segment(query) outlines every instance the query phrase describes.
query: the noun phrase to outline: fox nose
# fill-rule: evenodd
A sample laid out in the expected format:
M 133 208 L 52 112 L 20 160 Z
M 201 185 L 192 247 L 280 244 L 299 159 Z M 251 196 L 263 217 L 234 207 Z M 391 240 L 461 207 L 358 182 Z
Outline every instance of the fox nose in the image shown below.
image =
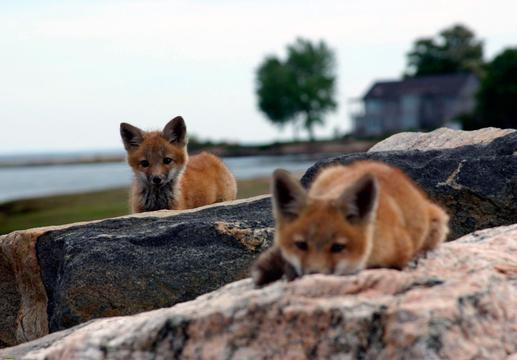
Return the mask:
M 157 176 L 154 176 L 152 179 L 152 181 L 153 183 L 159 185 L 157 184 L 161 184 L 162 180 L 161 177 Z

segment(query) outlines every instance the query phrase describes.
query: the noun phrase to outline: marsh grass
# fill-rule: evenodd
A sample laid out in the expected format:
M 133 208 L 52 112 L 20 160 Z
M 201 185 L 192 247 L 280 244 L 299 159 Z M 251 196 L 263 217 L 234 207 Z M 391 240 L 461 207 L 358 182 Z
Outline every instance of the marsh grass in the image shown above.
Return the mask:
M 43 197 L 8 202 L 0 205 L 0 234 L 8 233 L 12 231 L 50 225 L 58 225 L 82 221 L 95 220 L 129 214 L 128 201 L 128 188 L 119 188 L 107 190 L 84 193 Z M 265 178 L 238 181 L 238 198 L 244 198 L 269 193 L 269 179 Z

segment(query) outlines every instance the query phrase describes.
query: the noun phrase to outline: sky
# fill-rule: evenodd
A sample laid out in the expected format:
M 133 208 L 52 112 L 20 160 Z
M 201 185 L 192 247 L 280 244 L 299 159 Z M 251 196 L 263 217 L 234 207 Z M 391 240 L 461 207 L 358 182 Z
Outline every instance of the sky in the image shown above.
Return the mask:
M 85 151 L 103 149 L 122 149 L 119 133 L 119 122 L 128 122 L 143 129 L 160 129 L 176 115 L 184 116 L 189 133 L 204 139 L 256 143 L 290 139 L 293 133 L 291 128 L 279 130 L 258 110 L 255 92 L 255 70 L 266 55 L 285 56 L 285 46 L 299 37 L 315 40 L 323 39 L 336 52 L 338 81 L 338 110 L 327 117 L 326 125 L 316 130 L 319 137 L 331 136 L 335 130 L 345 132 L 350 129 L 351 100 L 359 98 L 375 80 L 398 78 L 404 71 L 407 53 L 416 38 L 432 36 L 457 22 L 469 26 L 485 43 L 485 58 L 490 59 L 506 47 L 517 46 L 517 1 L 513 0 L 375 0 L 348 1 L 312 0 L 275 1 L 271 0 L 90 0 L 78 1 L 18 0 L 0 1 L 0 154 L 40 152 Z

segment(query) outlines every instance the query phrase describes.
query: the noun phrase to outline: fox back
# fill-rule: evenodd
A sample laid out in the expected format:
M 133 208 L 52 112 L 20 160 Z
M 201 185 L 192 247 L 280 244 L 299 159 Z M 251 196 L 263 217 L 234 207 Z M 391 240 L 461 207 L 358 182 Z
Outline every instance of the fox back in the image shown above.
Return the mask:
M 186 128 L 183 118 L 177 116 L 167 124 L 162 131 L 146 132 L 125 122 L 120 125 L 120 132 L 127 154 L 128 163 L 132 169 L 135 177 L 131 188 L 130 205 L 133 212 L 139 212 L 166 209 L 186 209 L 210 204 L 221 201 L 232 200 L 236 198 L 236 183 L 233 176 L 221 160 L 211 154 L 205 153 L 189 157 L 187 153 L 187 145 Z
M 287 266 L 292 268 L 297 276 L 313 273 L 336 274 L 352 274 L 365 268 L 378 267 L 402 268 L 418 253 L 435 247 L 445 239 L 448 233 L 448 215 L 434 203 L 401 171 L 383 163 L 371 161 L 360 161 L 347 166 L 335 166 L 324 169 L 317 177 L 308 192 L 284 170 L 277 170 L 273 177 L 273 204 L 276 227 L 275 246 L 257 264 L 253 275 L 257 284 L 268 282 L 267 262 L 279 263 L 278 257 L 284 259 Z

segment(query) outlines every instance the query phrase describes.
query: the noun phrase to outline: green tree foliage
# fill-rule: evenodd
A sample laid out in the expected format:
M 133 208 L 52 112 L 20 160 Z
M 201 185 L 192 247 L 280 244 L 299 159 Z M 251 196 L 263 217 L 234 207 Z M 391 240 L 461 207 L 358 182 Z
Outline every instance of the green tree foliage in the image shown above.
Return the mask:
M 491 126 L 502 128 L 517 128 L 517 48 L 504 49 L 505 50 L 494 58 L 486 67 L 485 75 L 481 82 L 480 90 L 477 96 L 477 106 L 474 115 L 466 118 L 463 124 L 464 128 L 468 130 Z
M 406 76 L 411 77 L 417 77 L 421 76 L 465 72 L 472 72 L 480 76 L 483 68 L 483 43 L 475 37 L 474 33 L 463 25 L 455 25 L 450 28 L 441 31 L 436 38 L 424 38 L 416 40 L 411 51 L 408 53 L 408 63 L 406 72 Z
M 289 70 L 280 60 L 275 57 L 267 57 L 257 71 L 257 92 L 259 103 L 259 107 L 267 116 L 272 122 L 280 126 L 283 126 L 290 121 L 296 111 L 296 107 L 294 99 L 296 92 L 294 88 L 295 82 L 292 74 Z
M 336 109 L 335 92 L 336 77 L 335 72 L 335 57 L 333 51 L 322 41 L 316 44 L 304 39 L 297 39 L 294 44 L 288 45 L 287 50 L 287 59 L 283 61 L 273 56 L 267 57 L 259 67 L 256 74 L 258 104 L 261 111 L 275 124 L 282 126 L 291 122 L 295 127 L 300 120 L 303 126 L 309 133 L 310 138 L 314 141 L 314 126 L 324 124 L 324 115 L 328 112 Z

